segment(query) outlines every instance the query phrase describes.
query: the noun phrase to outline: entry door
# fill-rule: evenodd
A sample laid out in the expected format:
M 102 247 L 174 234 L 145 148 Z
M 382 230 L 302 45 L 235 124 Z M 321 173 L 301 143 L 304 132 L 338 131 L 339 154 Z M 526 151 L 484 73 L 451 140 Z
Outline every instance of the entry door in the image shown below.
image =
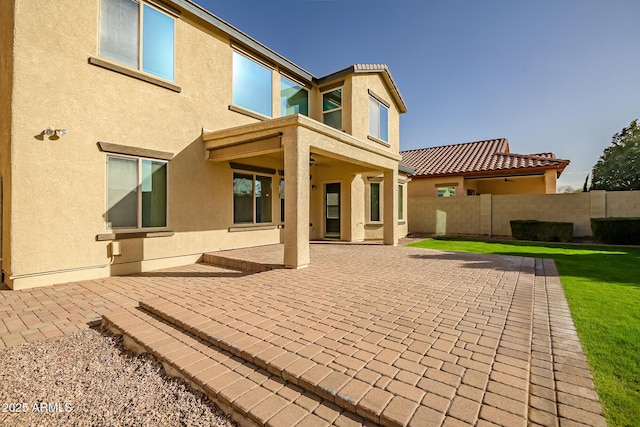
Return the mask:
M 329 184 L 325 184 L 325 237 L 330 238 L 340 238 L 340 183 L 333 183 Z

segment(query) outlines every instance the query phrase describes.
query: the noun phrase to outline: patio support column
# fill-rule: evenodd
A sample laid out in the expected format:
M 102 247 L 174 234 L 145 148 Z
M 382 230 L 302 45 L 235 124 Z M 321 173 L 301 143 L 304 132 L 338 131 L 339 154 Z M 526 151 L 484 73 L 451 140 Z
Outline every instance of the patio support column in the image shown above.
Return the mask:
M 308 143 L 298 140 L 298 130 L 294 128 L 284 132 L 282 139 L 284 150 L 285 212 L 284 245 L 284 264 L 286 268 L 298 269 L 306 267 L 310 263 L 309 248 L 309 211 L 310 203 L 309 194 L 310 178 L 309 159 L 310 151 Z
M 384 171 L 384 236 L 383 241 L 385 245 L 391 245 L 396 246 L 398 242 L 397 226 L 398 218 L 398 172 L 396 168 Z

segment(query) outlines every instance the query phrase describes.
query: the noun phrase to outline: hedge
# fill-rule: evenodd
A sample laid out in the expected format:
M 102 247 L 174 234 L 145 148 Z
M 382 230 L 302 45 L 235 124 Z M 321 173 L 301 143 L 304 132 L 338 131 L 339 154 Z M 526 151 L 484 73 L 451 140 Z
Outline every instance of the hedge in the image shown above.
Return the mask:
M 513 237 L 519 240 L 542 241 L 554 242 L 552 241 L 568 242 L 572 240 L 573 234 L 573 223 L 567 222 L 548 222 L 533 220 L 512 220 L 510 223 Z
M 640 245 L 640 218 L 629 218 L 612 217 L 608 218 L 591 218 L 591 224 L 592 234 L 595 241 L 601 243 L 631 245 Z

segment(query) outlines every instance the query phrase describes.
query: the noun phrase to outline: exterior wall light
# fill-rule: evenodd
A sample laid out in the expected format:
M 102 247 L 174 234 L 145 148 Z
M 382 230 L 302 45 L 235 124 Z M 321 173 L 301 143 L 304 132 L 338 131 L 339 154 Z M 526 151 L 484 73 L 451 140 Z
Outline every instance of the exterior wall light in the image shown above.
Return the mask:
M 48 129 L 43 130 L 42 135 L 50 137 L 52 137 L 55 135 L 59 137 L 61 136 L 65 136 L 67 134 L 67 130 L 65 129 L 53 129 L 50 127 L 46 128 Z

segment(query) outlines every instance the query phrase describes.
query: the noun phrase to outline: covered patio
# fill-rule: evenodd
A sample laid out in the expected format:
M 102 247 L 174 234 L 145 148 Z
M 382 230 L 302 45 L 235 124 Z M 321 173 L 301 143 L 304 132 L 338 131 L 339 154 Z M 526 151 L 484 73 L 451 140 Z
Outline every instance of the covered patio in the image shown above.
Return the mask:
M 304 268 L 310 263 L 309 238 L 336 238 L 349 241 L 365 240 L 363 221 L 356 221 L 356 214 L 364 208 L 363 201 L 358 198 L 364 191 L 361 184 L 355 182 L 354 176 L 380 175 L 384 190 L 382 196 L 383 243 L 396 246 L 398 239 L 396 226 L 398 219 L 398 165 L 400 156 L 391 152 L 386 145 L 375 141 L 362 141 L 347 134 L 301 115 L 295 115 L 213 132 L 203 131 L 202 139 L 210 162 L 229 162 L 231 169 L 246 170 L 259 173 L 277 173 L 284 185 L 272 185 L 280 188 L 281 208 L 281 220 L 286 219 L 286 228 L 282 220 L 284 251 L 284 265 L 288 268 Z M 252 228 L 260 226 L 256 224 L 238 224 L 238 227 Z M 336 225 L 329 224 L 334 215 L 338 221 Z M 342 189 L 329 185 L 343 182 Z M 297 196 L 285 198 L 281 191 Z

